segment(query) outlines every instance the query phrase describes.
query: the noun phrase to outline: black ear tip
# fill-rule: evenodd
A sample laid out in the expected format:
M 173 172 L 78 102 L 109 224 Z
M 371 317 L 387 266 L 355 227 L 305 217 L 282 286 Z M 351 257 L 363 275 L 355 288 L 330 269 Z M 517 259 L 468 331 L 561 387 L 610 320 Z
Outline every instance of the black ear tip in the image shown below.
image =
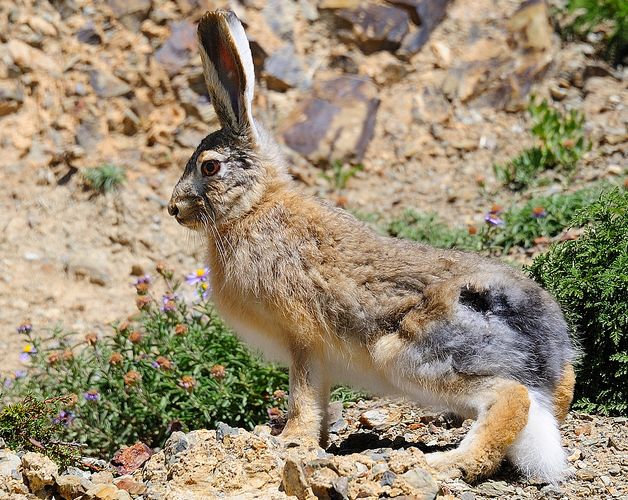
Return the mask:
M 220 9 L 213 11 L 208 11 L 203 15 L 199 21 L 198 28 L 199 33 L 206 31 L 214 26 L 226 24 L 229 25 L 235 22 L 239 22 L 239 20 L 234 12 L 230 10 L 225 10 Z

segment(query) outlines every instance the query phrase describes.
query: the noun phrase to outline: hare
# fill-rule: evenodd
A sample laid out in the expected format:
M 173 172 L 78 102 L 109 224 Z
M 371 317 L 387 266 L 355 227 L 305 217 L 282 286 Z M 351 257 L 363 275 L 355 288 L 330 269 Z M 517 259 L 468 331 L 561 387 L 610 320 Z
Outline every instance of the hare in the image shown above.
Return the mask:
M 169 202 L 168 211 L 182 226 L 199 232 L 206 238 L 214 304 L 221 316 L 244 340 L 263 351 L 269 358 L 288 363 L 290 371 L 288 421 L 281 438 L 307 445 L 327 442 L 327 413 L 330 384 L 345 383 L 385 396 L 404 397 L 419 404 L 476 419 L 470 431 L 455 450 L 426 454 L 429 465 L 446 476 L 458 475 L 473 480 L 492 474 L 506 457 L 526 475 L 557 483 L 565 476 L 566 462 L 558 427 L 568 410 L 573 396 L 575 351 L 558 304 L 544 290 L 509 266 L 473 254 L 435 249 L 421 244 L 381 236 L 344 211 L 304 194 L 292 181 L 270 138 L 253 118 L 254 69 L 248 41 L 239 19 L 230 11 L 206 12 L 198 26 L 198 41 L 208 91 L 222 128 L 208 135 L 191 156 Z

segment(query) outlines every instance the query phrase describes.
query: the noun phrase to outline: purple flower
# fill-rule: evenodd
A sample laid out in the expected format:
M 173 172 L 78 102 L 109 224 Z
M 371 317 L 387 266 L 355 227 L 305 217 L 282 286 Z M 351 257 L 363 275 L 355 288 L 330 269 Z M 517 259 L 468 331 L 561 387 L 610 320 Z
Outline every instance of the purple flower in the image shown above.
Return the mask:
M 162 296 L 162 302 L 161 311 L 166 312 L 172 312 L 176 310 L 176 298 L 177 297 L 173 294 L 167 293 Z
M 32 330 L 32 324 L 28 323 L 29 322 L 24 322 L 17 327 L 17 332 L 20 334 L 29 334 Z
M 53 419 L 53 423 L 57 425 L 61 424 L 66 427 L 72 424 L 75 418 L 75 414 L 70 411 L 61 410 L 57 416 Z
M 85 400 L 90 401 L 96 401 L 100 399 L 100 394 L 95 389 L 91 389 L 85 393 L 84 392 L 84 396 Z
M 14 374 L 15 379 L 17 379 L 24 378 L 27 374 L 26 370 L 16 370 L 15 369 Z
M 151 283 L 151 279 L 150 275 L 147 274 L 138 278 L 137 278 L 133 284 L 135 286 L 142 284 L 149 284 Z
M 19 361 L 23 363 L 28 363 L 30 360 L 30 354 L 25 352 L 24 352 L 19 355 Z
M 190 285 L 196 285 L 203 282 L 207 281 L 209 277 L 209 268 L 199 268 L 193 273 L 186 276 L 186 283 Z
M 484 220 L 491 225 L 496 226 L 500 226 L 504 225 L 504 221 L 498 216 L 503 212 L 503 208 L 501 206 L 494 204 L 489 212 L 485 216 Z
M 151 366 L 155 369 L 159 369 L 160 367 L 159 363 L 157 361 L 153 361 L 151 364 Z
M 491 225 L 496 226 L 500 226 L 504 225 L 504 221 L 499 217 L 495 214 L 490 212 L 485 216 L 484 220 Z

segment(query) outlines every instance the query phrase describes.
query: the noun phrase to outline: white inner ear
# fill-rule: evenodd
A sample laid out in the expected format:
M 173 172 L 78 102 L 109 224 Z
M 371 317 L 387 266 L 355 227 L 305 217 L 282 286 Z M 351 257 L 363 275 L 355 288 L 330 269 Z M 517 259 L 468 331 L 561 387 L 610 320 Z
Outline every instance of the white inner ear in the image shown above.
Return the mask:
M 246 114 L 254 135 L 257 139 L 257 132 L 253 121 L 252 110 L 252 104 L 254 93 L 255 78 L 253 61 L 249 43 L 242 25 L 236 16 L 234 15 L 228 17 L 230 33 L 234 42 L 244 70 L 245 84 L 244 92 L 245 108 Z

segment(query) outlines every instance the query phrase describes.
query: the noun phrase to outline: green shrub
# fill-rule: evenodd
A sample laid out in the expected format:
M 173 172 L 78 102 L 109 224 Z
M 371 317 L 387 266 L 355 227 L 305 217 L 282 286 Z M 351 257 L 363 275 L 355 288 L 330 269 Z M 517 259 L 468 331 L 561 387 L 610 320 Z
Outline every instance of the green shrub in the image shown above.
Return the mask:
M 492 207 L 485 216 L 485 224 L 479 230 L 474 229 L 451 228 L 436 215 L 421 213 L 414 210 L 407 210 L 402 216 L 391 221 L 386 228 L 389 235 L 415 240 L 441 248 L 453 248 L 470 251 L 485 251 L 494 254 L 506 254 L 514 247 L 530 248 L 535 244 L 535 240 L 540 237 L 552 238 L 556 236 L 569 227 L 574 216 L 578 211 L 596 201 L 604 189 L 610 187 L 609 183 L 602 183 L 570 193 L 533 198 L 521 206 L 513 206 L 507 209 L 497 206 Z
M 248 427 L 267 421 L 269 407 L 284 407 L 288 379 L 286 370 L 263 362 L 240 343 L 218 318 L 210 303 L 202 299 L 190 307 L 180 296 L 179 284 L 173 281 L 171 272 L 160 267 L 166 294 L 156 296 L 153 291 L 162 283 L 151 283 L 149 277 L 141 278 L 136 282 L 138 315 L 134 320 L 117 323 L 111 335 L 99 338 L 89 333 L 81 344 L 72 343 L 71 335 L 56 328 L 49 337 L 39 340 L 31 334 L 29 325 L 19 330 L 27 343 L 23 355 L 30 358 L 30 367 L 27 373 L 10 382 L 5 398 L 14 400 L 31 393 L 40 399 L 56 396 L 70 396 L 74 403 L 61 409 L 67 413 L 57 415 L 65 425 L 62 438 L 86 444 L 85 453 L 107 456 L 122 446 L 140 440 L 153 447 L 160 446 L 171 431 L 178 429 L 214 428 L 218 421 Z M 200 293 L 206 293 L 206 271 L 200 270 L 199 275 L 189 276 L 189 281 L 197 286 Z
M 80 456 L 80 447 L 73 443 L 67 443 L 61 440 L 60 436 L 63 432 L 62 422 L 59 417 L 62 406 L 67 406 L 70 402 L 70 398 L 50 398 L 42 400 L 28 396 L 20 401 L 0 408 L 0 436 L 13 451 L 19 452 L 34 451 L 43 453 L 63 467 L 76 464 Z
M 525 150 L 516 157 L 503 165 L 494 165 L 494 171 L 498 180 L 511 189 L 516 191 L 523 189 L 537 180 L 539 174 L 549 169 L 572 170 L 588 147 L 584 137 L 584 115 L 578 111 L 572 110 L 564 114 L 553 108 L 544 100 L 538 103 L 533 98 L 528 107 L 532 123 L 531 132 L 540 142 L 540 146 Z
M 109 164 L 105 164 L 97 167 L 89 168 L 84 169 L 81 173 L 87 185 L 92 189 L 98 192 L 103 193 L 117 189 L 126 181 L 126 173 L 124 169 L 118 166 Z
M 580 211 L 573 221 L 576 226 L 586 226 L 584 234 L 576 240 L 556 244 L 547 253 L 537 257 L 530 269 L 531 276 L 555 296 L 565 311 L 567 319 L 580 341 L 583 357 L 577 369 L 576 407 L 589 411 L 614 414 L 628 414 L 628 192 L 615 189 L 601 196 L 598 200 Z
M 495 253 L 505 254 L 514 247 L 530 248 L 535 244 L 535 240 L 540 237 L 552 238 L 558 235 L 571 225 L 572 219 L 578 211 L 594 202 L 608 184 L 602 183 L 570 193 L 533 198 L 521 206 L 512 206 L 497 216 L 501 218 L 501 224 L 487 224 L 480 233 L 483 248 L 491 250 Z
M 604 55 L 610 61 L 614 63 L 621 63 L 628 51 L 628 3 L 624 0 L 568 0 L 567 9 L 571 14 L 571 22 L 566 31 L 571 35 L 583 38 L 588 34 L 594 32 L 599 32 L 603 34 L 602 43 Z

